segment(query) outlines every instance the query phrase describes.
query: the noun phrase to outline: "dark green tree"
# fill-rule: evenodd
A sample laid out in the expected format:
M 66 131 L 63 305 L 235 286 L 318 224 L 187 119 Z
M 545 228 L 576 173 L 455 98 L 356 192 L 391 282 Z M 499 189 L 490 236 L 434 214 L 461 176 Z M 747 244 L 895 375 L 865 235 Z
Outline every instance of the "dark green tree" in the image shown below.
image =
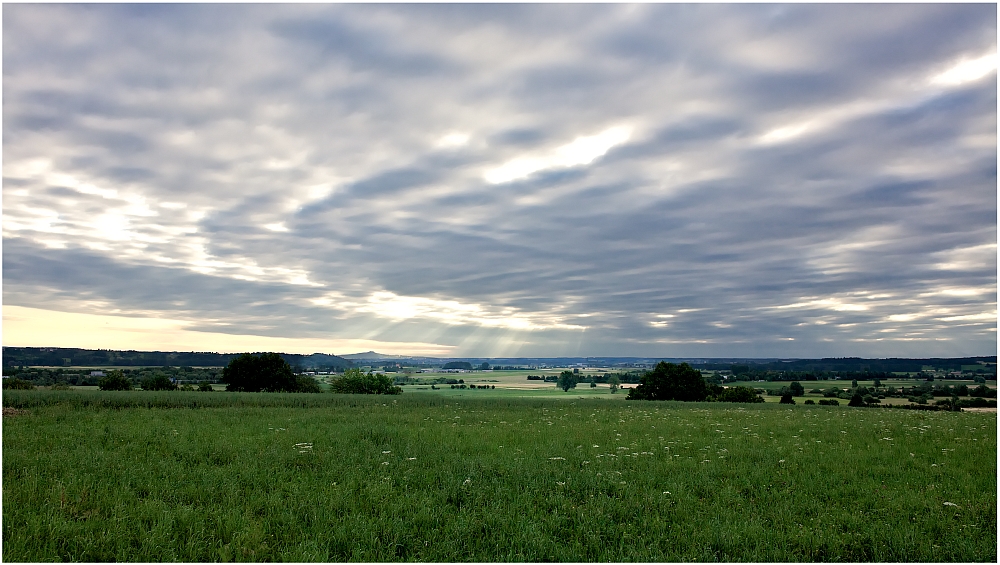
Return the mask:
M 557 386 L 567 392 L 572 388 L 576 388 L 577 384 L 577 379 L 575 374 L 571 371 L 566 370 L 561 372 L 558 378 Z
M 143 378 L 140 383 L 143 390 L 148 391 L 177 390 L 177 385 L 173 382 L 164 374 L 160 373 L 149 377 Z
M 792 395 L 790 394 L 786 394 L 781 396 L 779 403 L 782 404 L 795 404 L 795 400 L 794 400 Z
M 306 375 L 296 375 L 296 392 L 309 393 L 321 393 L 322 391 L 317 381 L 313 377 Z
M 387 394 L 392 395 L 401 394 L 402 388 L 394 385 L 393 380 L 384 374 L 368 372 L 364 374 L 358 367 L 345 370 L 344 375 L 331 381 L 331 391 L 340 394 Z
M 248 392 L 296 392 L 298 384 L 290 366 L 278 353 L 262 353 L 258 355 L 245 353 L 233 359 L 223 370 L 221 381 L 227 384 L 227 391 Z
M 753 403 L 761 403 L 765 400 L 760 396 L 756 392 L 752 387 L 736 386 L 732 386 L 724 389 L 721 393 L 716 396 L 716 400 L 720 402 Z
M 704 401 L 708 395 L 708 387 L 700 372 L 686 363 L 678 365 L 661 361 L 657 365 L 653 371 L 646 372 L 641 378 L 638 386 L 630 389 L 628 399 L 653 400 Z
M 853 407 L 861 407 L 865 406 L 864 398 L 861 394 L 855 393 L 850 400 L 848 406 Z
M 789 385 L 789 390 L 792 396 L 803 396 L 805 392 L 804 387 L 798 381 L 794 381 Z
M 207 392 L 213 392 L 214 390 L 210 383 L 206 381 L 201 381 L 203 382 L 200 382 L 198 387 L 198 391 Z
M 611 393 L 614 394 L 616 393 L 620 386 L 620 380 L 618 376 L 613 374 L 607 378 L 607 382 L 609 385 Z
M 2 389 L 25 390 L 33 390 L 37 387 L 30 381 L 17 378 L 8 378 L 3 380 Z
M 108 372 L 105 376 L 100 378 L 98 385 L 100 390 L 109 391 L 133 390 L 132 382 L 129 378 L 125 377 L 123 372 L 119 370 L 114 370 Z

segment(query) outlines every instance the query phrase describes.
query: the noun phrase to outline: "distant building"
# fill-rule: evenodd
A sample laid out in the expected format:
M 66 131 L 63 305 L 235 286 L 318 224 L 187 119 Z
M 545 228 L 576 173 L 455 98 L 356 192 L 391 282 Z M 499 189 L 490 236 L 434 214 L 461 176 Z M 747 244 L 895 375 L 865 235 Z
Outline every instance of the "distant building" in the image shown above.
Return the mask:
M 96 377 L 102 377 L 106 374 L 102 371 L 91 371 L 89 376 Z

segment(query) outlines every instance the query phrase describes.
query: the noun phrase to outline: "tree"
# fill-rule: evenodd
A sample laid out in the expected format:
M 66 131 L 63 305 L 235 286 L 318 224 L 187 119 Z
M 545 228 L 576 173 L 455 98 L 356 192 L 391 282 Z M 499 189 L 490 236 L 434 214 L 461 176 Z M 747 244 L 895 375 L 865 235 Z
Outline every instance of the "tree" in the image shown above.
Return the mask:
M 607 382 L 609 385 L 612 394 L 615 394 L 620 386 L 620 380 L 618 376 L 613 374 L 607 378 Z
M 223 370 L 221 381 L 227 384 L 227 391 L 248 392 L 296 392 L 298 384 L 290 366 L 278 353 L 264 353 L 257 355 L 245 353 L 233 359 Z
M 874 380 L 873 378 L 873 386 L 874 388 L 878 388 L 882 386 L 882 383 L 880 379 L 879 378 L 875 378 Z
M 703 401 L 708 397 L 708 388 L 699 371 L 692 368 L 689 364 L 685 363 L 678 365 L 661 361 L 657 365 L 653 371 L 647 372 L 641 377 L 639 385 L 630 389 L 628 399 L 655 400 Z
M 561 372 L 558 378 L 557 386 L 567 392 L 572 388 L 576 388 L 577 382 L 576 375 L 571 371 L 566 370 Z
M 595 388 L 597 387 L 596 380 L 594 376 L 591 376 L 589 380 L 590 388 Z
M 765 402 L 763 398 L 757 395 L 756 391 L 752 387 L 737 386 L 733 386 L 723 390 L 720 394 L 716 395 L 716 400 L 720 402 L 753 403 L 760 403 Z
M 786 394 L 781 396 L 779 403 L 782 404 L 795 404 L 795 400 L 793 398 L 791 394 Z
M 177 390 L 177 385 L 173 382 L 164 374 L 161 373 L 142 379 L 141 384 L 142 389 L 146 391 L 173 390 Z
M 387 394 L 392 395 L 401 394 L 402 388 L 394 385 L 391 378 L 381 373 L 375 374 L 371 372 L 364 373 L 358 368 L 350 368 L 345 371 L 343 376 L 331 381 L 331 389 L 333 393 L 348 394 Z
M 490 368 L 490 366 L 488 362 L 483 362 L 480 366 L 479 368 L 482 370 L 489 370 Z
M 792 396 L 803 396 L 805 392 L 803 386 L 797 381 L 793 381 L 789 387 L 790 392 Z
M 852 388 L 857 388 L 858 386 L 858 382 L 855 378 L 853 381 L 852 379 Z
M 318 383 L 314 378 L 307 375 L 296 375 L 296 392 L 309 393 L 321 393 L 322 391 Z
M 206 381 L 201 381 L 203 382 L 200 382 L 198 387 L 198 391 L 207 392 L 213 392 L 214 390 L 210 383 Z
M 33 390 L 37 387 L 30 381 L 17 378 L 9 378 L 3 380 L 2 389 L 25 390 Z
M 865 406 L 864 398 L 861 394 L 855 393 L 850 400 L 848 406 L 853 407 L 860 407 Z
M 100 379 L 98 385 L 100 390 L 107 391 L 113 391 L 132 390 L 133 386 L 131 380 L 124 376 L 123 372 L 119 370 L 114 370 L 108 372 L 105 376 Z

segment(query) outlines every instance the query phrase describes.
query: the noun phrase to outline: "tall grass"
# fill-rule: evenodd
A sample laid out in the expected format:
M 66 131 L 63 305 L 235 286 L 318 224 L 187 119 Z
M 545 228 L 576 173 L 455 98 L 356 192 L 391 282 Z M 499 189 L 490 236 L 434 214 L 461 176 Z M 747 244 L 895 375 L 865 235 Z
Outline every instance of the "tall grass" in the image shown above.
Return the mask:
M 4 405 L 27 409 L 29 414 L 3 420 L 3 559 L 7 561 L 83 560 L 190 561 L 268 560 L 329 561 L 987 561 L 996 561 L 996 414 L 918 412 L 796 406 L 542 400 L 313 395 L 181 393 L 4 392 Z

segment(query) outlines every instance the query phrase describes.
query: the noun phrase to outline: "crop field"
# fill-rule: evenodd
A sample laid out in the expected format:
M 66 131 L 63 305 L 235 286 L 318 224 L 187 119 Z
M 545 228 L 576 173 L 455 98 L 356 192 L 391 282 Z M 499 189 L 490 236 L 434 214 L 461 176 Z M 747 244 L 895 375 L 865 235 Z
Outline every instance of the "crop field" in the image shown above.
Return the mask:
M 995 562 L 997 557 L 996 413 L 941 412 L 793 405 L 610 401 L 613 395 L 579 398 L 580 388 L 558 399 L 487 396 L 417 393 L 386 397 L 320 394 L 52 391 L 3 391 L 3 561 L 616 561 L 934 561 Z

